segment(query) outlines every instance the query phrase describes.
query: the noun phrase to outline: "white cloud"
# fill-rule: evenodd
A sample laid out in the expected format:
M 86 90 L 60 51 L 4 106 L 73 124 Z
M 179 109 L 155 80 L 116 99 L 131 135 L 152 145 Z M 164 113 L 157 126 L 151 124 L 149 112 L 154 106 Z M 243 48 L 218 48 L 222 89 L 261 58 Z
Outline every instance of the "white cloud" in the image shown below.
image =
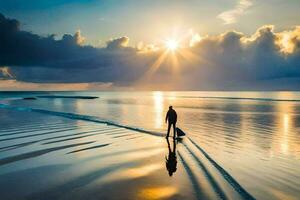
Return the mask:
M 107 43 L 107 48 L 110 49 L 117 49 L 127 47 L 129 43 L 129 38 L 125 36 L 124 36 L 122 37 L 121 37 L 109 40 Z
M 223 12 L 216 17 L 224 21 L 224 24 L 231 24 L 236 23 L 238 17 L 244 14 L 247 10 L 248 9 L 253 5 L 253 0 L 240 0 L 237 5 L 233 9 Z

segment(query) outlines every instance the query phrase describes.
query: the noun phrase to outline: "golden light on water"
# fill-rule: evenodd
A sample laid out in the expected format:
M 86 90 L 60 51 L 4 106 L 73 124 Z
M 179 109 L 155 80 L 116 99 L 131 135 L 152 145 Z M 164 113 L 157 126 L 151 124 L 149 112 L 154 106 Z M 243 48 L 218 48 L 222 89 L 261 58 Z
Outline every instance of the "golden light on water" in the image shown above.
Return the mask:
M 299 145 L 293 140 L 293 137 L 295 137 L 296 132 L 292 131 L 290 131 L 294 129 L 293 119 L 294 117 L 293 113 L 294 111 L 294 107 L 292 103 L 285 103 L 282 102 L 278 103 L 278 110 L 280 113 L 278 116 L 277 125 L 278 123 L 277 132 L 276 130 L 277 134 L 276 136 L 278 143 L 274 142 L 275 147 L 277 151 L 285 155 L 291 155 L 291 153 L 296 152 L 298 151 L 294 149 L 299 149 Z M 292 99 L 293 99 L 293 96 L 288 92 L 282 92 L 279 98 Z M 297 156 L 296 154 L 293 156 Z
M 289 123 L 290 119 L 289 114 L 284 114 L 283 117 L 283 134 L 282 141 L 280 147 L 281 147 L 281 151 L 285 154 L 288 154 L 289 152 L 289 142 L 288 138 L 289 130 Z
M 170 197 L 176 194 L 177 190 L 176 188 L 169 186 L 164 186 L 166 187 L 160 186 L 162 187 L 152 187 L 143 189 L 139 192 L 137 200 L 138 199 L 153 200 L 157 200 Z
M 135 168 L 131 168 L 123 171 L 119 174 L 118 173 L 119 179 L 123 177 L 128 178 L 137 178 L 149 175 L 151 173 L 162 168 L 162 165 L 158 164 L 148 164 L 144 166 L 140 166 Z
M 283 123 L 284 130 L 284 134 L 287 134 L 289 129 L 289 114 L 284 114 Z
M 158 128 L 156 129 L 162 128 L 163 124 L 163 108 L 164 102 L 163 93 L 159 91 L 155 91 L 154 93 L 153 91 L 153 96 L 155 117 L 155 128 Z

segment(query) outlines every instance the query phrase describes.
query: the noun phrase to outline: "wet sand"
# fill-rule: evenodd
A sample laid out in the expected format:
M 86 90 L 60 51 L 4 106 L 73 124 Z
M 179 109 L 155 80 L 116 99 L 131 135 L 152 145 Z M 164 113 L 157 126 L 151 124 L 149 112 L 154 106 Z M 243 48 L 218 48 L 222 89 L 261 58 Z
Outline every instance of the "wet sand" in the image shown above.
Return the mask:
M 253 199 L 253 197 L 244 189 L 196 143 L 191 139 L 187 137 L 179 141 L 174 141 L 171 137 L 168 141 L 164 137 L 107 124 L 82 120 L 68 119 L 64 117 L 47 115 L 47 113 L 39 113 L 2 109 L 0 135 L 0 187 L 1 199 L 7 200 L 16 199 L 121 199 Z

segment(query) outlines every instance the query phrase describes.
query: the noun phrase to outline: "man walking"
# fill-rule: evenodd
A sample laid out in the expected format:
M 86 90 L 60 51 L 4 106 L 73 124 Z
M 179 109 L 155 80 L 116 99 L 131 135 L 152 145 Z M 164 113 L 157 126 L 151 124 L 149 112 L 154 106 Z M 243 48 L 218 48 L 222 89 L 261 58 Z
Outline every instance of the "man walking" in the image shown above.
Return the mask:
M 173 138 L 177 137 L 176 136 L 176 129 L 177 115 L 176 111 L 171 107 L 173 106 L 169 106 L 169 109 L 166 115 L 166 120 L 165 118 L 166 124 L 168 120 L 168 130 L 166 138 L 170 137 L 169 136 L 171 126 L 173 126 L 173 129 L 174 133 Z

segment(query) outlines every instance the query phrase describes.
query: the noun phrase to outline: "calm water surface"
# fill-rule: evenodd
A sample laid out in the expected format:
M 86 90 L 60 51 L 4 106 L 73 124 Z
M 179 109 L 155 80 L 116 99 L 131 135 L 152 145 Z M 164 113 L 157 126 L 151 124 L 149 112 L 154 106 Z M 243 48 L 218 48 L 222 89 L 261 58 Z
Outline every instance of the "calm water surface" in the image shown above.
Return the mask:
M 294 92 L 77 92 L 53 93 L 49 94 L 68 95 L 87 95 L 96 96 L 100 98 L 91 100 L 77 99 L 40 99 L 33 101 L 27 101 L 15 99 L 13 97 L 37 95 L 32 93 L 1 93 L 3 98 L 10 97 L 10 100 L 2 100 L 3 103 L 55 111 L 75 113 L 83 115 L 96 116 L 102 119 L 112 121 L 126 125 L 164 133 L 166 128 L 164 121 L 166 112 L 169 105 L 173 105 L 178 114 L 178 125 L 217 162 L 222 166 L 243 186 L 254 196 L 259 199 L 298 199 L 300 191 L 300 92 Z

